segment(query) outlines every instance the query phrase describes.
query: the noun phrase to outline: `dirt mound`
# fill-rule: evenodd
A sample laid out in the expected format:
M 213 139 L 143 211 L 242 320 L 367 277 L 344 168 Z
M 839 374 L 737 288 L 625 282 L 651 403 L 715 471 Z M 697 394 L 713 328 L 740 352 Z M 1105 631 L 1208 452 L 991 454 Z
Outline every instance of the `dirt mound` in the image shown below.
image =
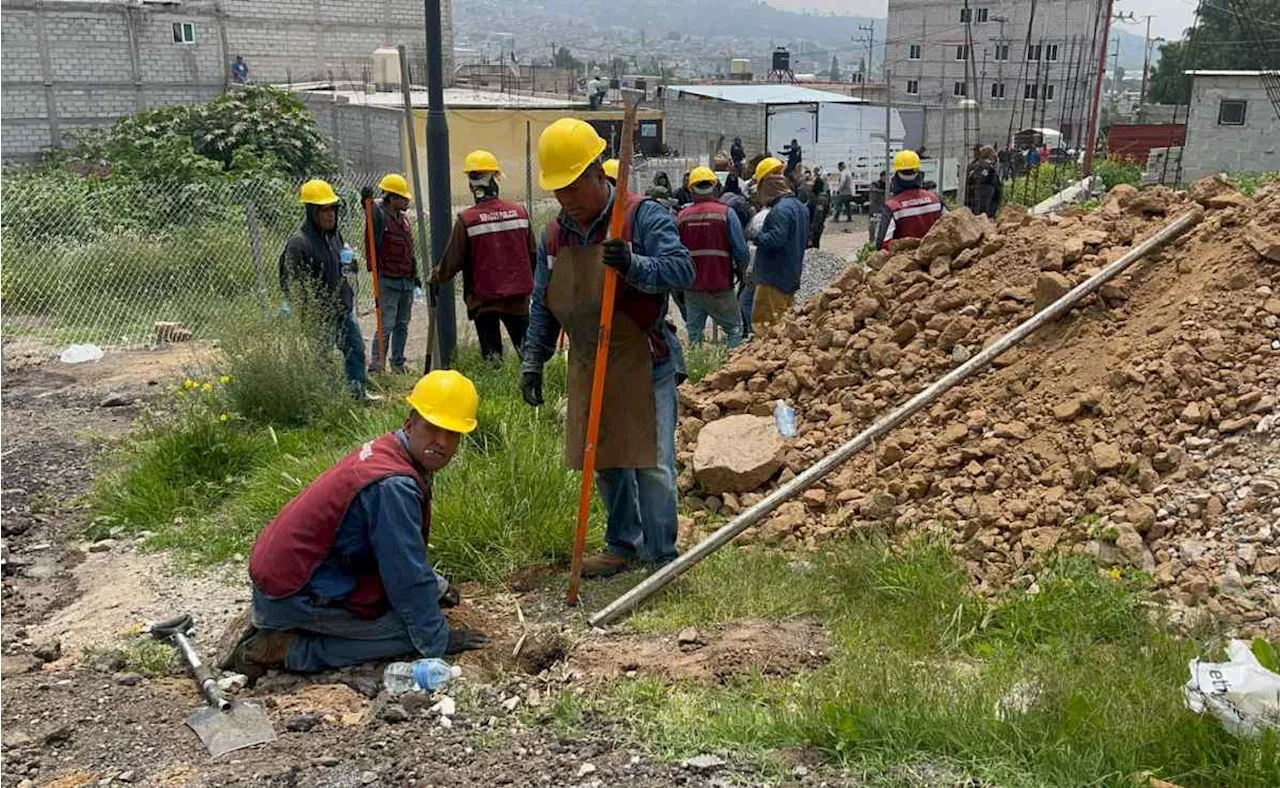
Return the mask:
M 1146 568 L 1178 607 L 1198 605 L 1280 633 L 1280 409 L 1280 266 L 1267 258 L 1256 228 L 1280 227 L 1280 188 L 1263 189 L 1253 202 L 1214 183 L 1209 208 L 1198 227 L 1143 261 L 903 426 L 747 534 L 751 539 L 807 546 L 854 529 L 939 533 L 953 543 L 981 589 L 1034 582 L 1039 555 L 1056 549 L 1088 552 L 1104 564 Z M 874 255 L 868 269 L 852 268 L 793 318 L 735 352 L 725 368 L 681 390 L 680 484 L 701 523 L 713 512 L 731 515 L 744 509 L 1033 314 L 1054 296 L 1082 281 L 1194 205 L 1185 194 L 1159 187 L 1115 189 L 1097 212 L 1035 218 L 1010 210 L 994 225 L 958 213 L 948 224 L 948 239 Z M 796 407 L 800 427 L 778 476 L 751 494 L 711 496 L 698 491 L 689 468 L 699 431 L 706 422 L 737 413 L 768 415 L 779 397 Z M 918 250 L 944 248 L 950 253 L 925 259 Z
M 827 636 L 814 619 L 800 619 L 780 623 L 755 620 L 743 620 L 704 630 L 689 628 L 676 635 L 653 636 L 623 635 L 594 638 L 582 644 L 570 657 L 571 666 L 589 676 L 606 679 L 629 675 L 708 681 L 723 681 L 756 673 L 779 676 L 817 667 L 826 662 Z

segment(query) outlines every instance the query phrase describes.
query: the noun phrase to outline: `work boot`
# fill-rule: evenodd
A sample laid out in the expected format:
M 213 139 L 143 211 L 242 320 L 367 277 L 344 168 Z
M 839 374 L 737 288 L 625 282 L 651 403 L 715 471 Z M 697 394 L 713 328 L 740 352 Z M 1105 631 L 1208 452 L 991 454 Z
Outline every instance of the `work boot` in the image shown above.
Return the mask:
M 235 651 L 240 645 L 255 635 L 258 631 L 253 620 L 252 605 L 247 606 L 229 623 L 219 640 L 215 653 L 215 659 L 214 663 L 220 670 L 226 670 Z
M 265 674 L 268 669 L 282 669 L 285 665 L 285 659 L 296 634 L 290 630 L 258 630 L 255 634 L 239 643 L 231 655 L 223 669 L 243 674 L 247 677 L 250 687 Z
M 585 557 L 582 563 L 581 574 L 582 578 L 600 578 L 613 576 L 624 571 L 629 568 L 631 562 L 624 558 L 608 551 L 604 551 L 593 555 Z

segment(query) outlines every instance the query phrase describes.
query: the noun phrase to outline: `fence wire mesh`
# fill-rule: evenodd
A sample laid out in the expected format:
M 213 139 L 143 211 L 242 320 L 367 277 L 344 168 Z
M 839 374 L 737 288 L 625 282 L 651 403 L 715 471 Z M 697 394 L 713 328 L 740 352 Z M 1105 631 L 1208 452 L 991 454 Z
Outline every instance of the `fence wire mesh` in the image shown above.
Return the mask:
M 278 260 L 286 241 L 300 226 L 304 216 L 296 182 L 281 178 L 170 184 L 109 183 L 68 174 L 64 179 L 5 177 L 3 183 L 4 210 L 0 218 L 0 328 L 6 341 L 21 336 L 37 337 L 59 346 L 74 342 L 91 342 L 106 347 L 143 346 L 171 336 L 208 336 L 234 304 L 257 303 L 265 310 L 280 306 Z M 363 258 L 364 236 L 360 188 L 375 185 L 381 174 L 350 174 L 330 179 L 343 200 L 338 219 L 344 239 Z M 372 309 L 371 278 L 360 264 L 359 309 Z

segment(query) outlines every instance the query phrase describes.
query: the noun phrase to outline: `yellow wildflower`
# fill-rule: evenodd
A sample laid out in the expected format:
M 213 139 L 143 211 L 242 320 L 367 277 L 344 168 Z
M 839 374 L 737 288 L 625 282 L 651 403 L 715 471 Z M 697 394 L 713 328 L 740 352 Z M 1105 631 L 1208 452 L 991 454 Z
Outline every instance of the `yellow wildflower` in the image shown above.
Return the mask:
M 233 380 L 230 375 L 223 375 L 219 378 L 219 382 L 223 385 L 229 385 Z
M 221 422 L 229 422 L 230 418 L 229 414 L 223 412 L 219 417 Z
M 201 390 L 205 392 L 209 392 L 213 391 L 213 387 L 212 383 L 206 382 L 201 386 Z
M 183 387 L 187 389 L 192 389 L 197 387 L 198 383 L 194 380 L 190 378 L 184 379 Z

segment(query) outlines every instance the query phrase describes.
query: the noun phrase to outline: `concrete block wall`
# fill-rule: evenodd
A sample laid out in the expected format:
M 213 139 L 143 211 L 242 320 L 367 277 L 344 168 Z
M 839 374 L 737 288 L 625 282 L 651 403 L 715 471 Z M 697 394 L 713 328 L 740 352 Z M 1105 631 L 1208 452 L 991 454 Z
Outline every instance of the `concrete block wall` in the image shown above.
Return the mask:
M 323 80 L 329 78 L 359 80 L 378 47 L 406 43 L 412 63 L 424 62 L 424 7 L 418 0 L 374 0 L 366 4 L 337 0 L 189 0 L 178 6 L 130 5 L 112 0 L 64 0 L 55 4 L 36 0 L 6 0 L 3 9 L 0 73 L 4 105 L 0 154 L 5 160 L 30 160 L 49 148 L 62 144 L 68 131 L 109 124 L 122 116 L 157 106 L 208 101 L 226 88 L 229 62 L 238 54 L 249 64 L 251 80 L 258 83 Z M 452 75 L 452 2 L 442 0 L 446 78 Z M 194 23 L 195 43 L 173 42 L 173 23 Z
M 717 143 L 727 153 L 735 135 L 741 137 L 748 159 L 765 150 L 766 118 L 764 105 L 735 103 L 723 101 L 701 100 L 689 97 L 674 98 L 668 97 L 663 100 L 661 107 L 664 113 L 664 138 L 667 146 L 690 156 L 706 156 Z
M 1183 156 L 1183 182 L 1188 183 L 1207 175 L 1228 171 L 1280 171 L 1280 122 L 1259 76 L 1198 76 L 1194 77 Z M 1225 99 L 1246 100 L 1245 124 L 1241 125 L 1220 125 L 1219 120 L 1220 103 Z
M 347 169 L 365 172 L 401 172 L 404 166 L 402 137 L 403 129 L 403 115 L 401 110 L 384 107 L 374 107 L 344 102 L 334 102 L 329 98 L 301 94 L 301 98 L 316 117 L 321 130 L 331 141 L 337 154 Z

